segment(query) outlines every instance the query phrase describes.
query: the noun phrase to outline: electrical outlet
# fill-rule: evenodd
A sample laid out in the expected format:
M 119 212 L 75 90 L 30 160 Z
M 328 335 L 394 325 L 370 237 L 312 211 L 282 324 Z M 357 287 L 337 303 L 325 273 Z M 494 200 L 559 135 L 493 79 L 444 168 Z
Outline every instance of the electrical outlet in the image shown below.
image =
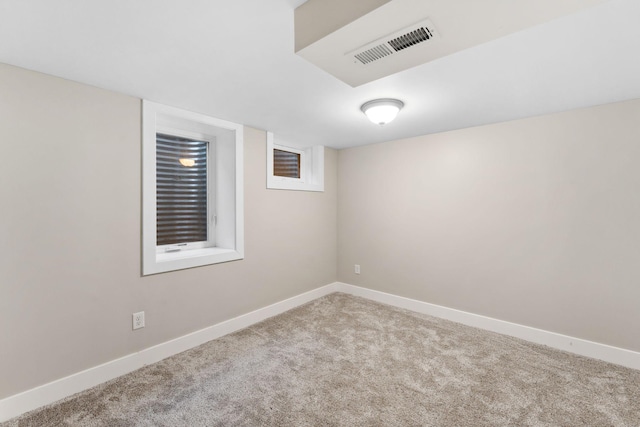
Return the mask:
M 133 316 L 133 330 L 139 329 L 145 327 L 145 315 L 144 311 L 141 312 L 133 313 L 132 318 Z
M 355 274 L 360 274 L 360 265 L 356 264 L 354 266 L 354 270 Z

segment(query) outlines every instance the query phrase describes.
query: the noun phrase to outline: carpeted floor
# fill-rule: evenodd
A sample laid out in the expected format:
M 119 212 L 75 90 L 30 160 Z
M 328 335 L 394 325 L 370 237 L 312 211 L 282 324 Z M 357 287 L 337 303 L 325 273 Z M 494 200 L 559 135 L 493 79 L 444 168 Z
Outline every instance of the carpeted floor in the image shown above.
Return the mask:
M 5 423 L 1 427 L 30 426 L 457 426 L 640 426 L 640 372 L 562 352 L 516 339 L 338 293 L 325 297 L 236 333 L 226 336 Z

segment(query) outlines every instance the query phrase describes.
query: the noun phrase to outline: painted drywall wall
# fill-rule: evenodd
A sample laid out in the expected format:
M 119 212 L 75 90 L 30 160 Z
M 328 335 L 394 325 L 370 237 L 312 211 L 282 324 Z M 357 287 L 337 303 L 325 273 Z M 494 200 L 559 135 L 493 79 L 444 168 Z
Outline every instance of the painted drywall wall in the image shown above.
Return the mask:
M 338 186 L 339 281 L 632 350 L 640 351 L 640 166 L 640 99 L 586 109 L 339 151 Z M 354 264 L 361 265 L 361 275 L 354 274 Z
M 141 184 L 140 99 L 0 64 L 0 356 L 0 399 L 140 350 L 335 281 L 336 277 L 336 181 L 337 151 L 325 150 L 325 189 L 324 193 L 266 190 L 266 133 L 245 127 L 245 260 L 144 277 L 141 277 Z M 131 314 L 138 311 L 146 312 L 146 328 L 132 332 Z

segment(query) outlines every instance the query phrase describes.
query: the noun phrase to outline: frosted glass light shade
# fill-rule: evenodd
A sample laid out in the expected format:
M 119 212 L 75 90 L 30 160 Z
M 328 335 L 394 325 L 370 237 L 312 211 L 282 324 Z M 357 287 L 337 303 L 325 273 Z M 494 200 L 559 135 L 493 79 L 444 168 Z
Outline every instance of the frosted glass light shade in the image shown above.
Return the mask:
M 361 106 L 361 109 L 371 122 L 382 126 L 392 121 L 397 115 L 400 110 L 404 105 L 402 101 L 394 99 L 379 99 L 366 102 L 366 103 Z

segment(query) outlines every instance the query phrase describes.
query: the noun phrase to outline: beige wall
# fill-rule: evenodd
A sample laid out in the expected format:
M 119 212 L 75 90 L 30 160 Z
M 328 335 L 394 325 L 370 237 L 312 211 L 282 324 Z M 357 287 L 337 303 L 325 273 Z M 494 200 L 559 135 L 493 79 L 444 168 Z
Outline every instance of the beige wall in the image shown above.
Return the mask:
M 338 276 L 340 281 L 581 338 L 640 351 L 640 100 L 639 100 L 339 151 L 338 242 L 339 261 Z M 361 275 L 354 275 L 354 264 L 361 264 Z
M 337 151 L 325 150 L 325 193 L 266 190 L 266 133 L 248 127 L 245 131 L 245 260 L 145 277 L 140 274 L 141 171 L 140 166 L 140 100 L 115 93 L 0 64 L 0 399 L 171 339 L 335 281 L 336 277 L 336 181 Z M 135 332 L 131 330 L 131 313 L 145 310 L 147 327 Z

